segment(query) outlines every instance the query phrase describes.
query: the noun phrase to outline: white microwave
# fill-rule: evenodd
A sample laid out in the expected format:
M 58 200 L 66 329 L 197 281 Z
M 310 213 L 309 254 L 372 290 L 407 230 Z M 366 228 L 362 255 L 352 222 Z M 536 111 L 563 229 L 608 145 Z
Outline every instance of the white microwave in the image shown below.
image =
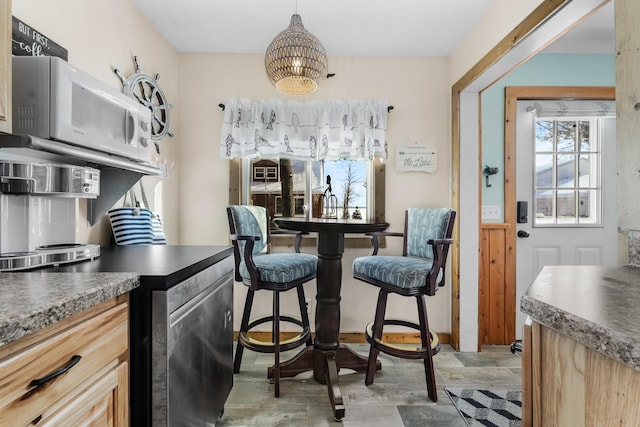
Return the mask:
M 101 81 L 78 69 L 58 57 L 40 56 L 14 56 L 12 60 L 13 66 L 13 133 L 30 135 L 46 139 L 50 139 L 139 161 L 150 161 L 151 145 L 151 110 Z

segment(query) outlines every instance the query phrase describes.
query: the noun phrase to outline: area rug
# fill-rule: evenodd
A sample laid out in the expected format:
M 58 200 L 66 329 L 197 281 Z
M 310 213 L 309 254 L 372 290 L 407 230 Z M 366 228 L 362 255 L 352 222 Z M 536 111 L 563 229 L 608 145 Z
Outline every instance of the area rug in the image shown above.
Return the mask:
M 508 427 L 521 426 L 522 403 L 521 402 L 522 396 L 521 391 L 503 390 L 493 390 L 473 389 L 451 388 L 444 388 L 459 412 L 468 425 L 472 427 L 475 426 Z

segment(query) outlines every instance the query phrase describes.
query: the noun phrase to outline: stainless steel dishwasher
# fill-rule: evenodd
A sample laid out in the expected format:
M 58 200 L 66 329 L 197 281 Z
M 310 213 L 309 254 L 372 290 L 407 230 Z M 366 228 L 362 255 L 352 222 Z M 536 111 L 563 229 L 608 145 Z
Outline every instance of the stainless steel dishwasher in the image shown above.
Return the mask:
M 232 321 L 234 264 L 231 246 L 163 245 L 101 246 L 99 259 L 50 268 L 46 271 L 75 272 L 138 272 L 141 285 L 130 292 L 130 370 L 130 425 L 135 427 L 212 426 L 217 422 L 233 384 L 233 338 Z
M 227 258 L 199 272 L 166 290 L 151 290 L 151 414 L 153 426 L 213 426 L 223 411 L 224 404 L 233 384 L 232 352 L 233 340 L 232 303 L 233 299 L 232 257 Z M 135 405 L 135 396 L 132 396 L 132 405 Z

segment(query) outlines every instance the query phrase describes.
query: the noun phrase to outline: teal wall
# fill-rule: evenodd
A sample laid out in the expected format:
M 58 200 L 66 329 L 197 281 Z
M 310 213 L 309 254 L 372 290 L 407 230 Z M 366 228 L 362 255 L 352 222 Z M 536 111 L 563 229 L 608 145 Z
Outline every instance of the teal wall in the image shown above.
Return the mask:
M 503 219 L 486 222 L 502 222 L 504 217 L 504 92 L 506 86 L 615 86 L 615 56 L 610 54 L 594 55 L 575 55 L 539 54 L 482 92 L 481 97 L 482 125 L 482 169 L 487 165 L 500 168 L 499 172 L 489 178 L 491 187 L 486 187 L 484 174 L 482 178 L 482 206 L 500 206 Z

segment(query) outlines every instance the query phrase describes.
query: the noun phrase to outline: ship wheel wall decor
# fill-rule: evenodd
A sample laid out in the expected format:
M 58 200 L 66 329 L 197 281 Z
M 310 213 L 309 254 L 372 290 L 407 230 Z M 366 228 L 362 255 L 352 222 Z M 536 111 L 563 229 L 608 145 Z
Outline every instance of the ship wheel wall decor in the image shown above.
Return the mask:
M 141 70 L 139 65 L 137 56 L 134 57 L 135 72 L 128 77 L 125 77 L 118 68 L 113 70 L 123 83 L 123 93 L 128 96 L 137 100 L 143 105 L 151 110 L 151 138 L 154 142 L 158 155 L 160 152 L 159 145 L 159 141 L 166 135 L 173 137 L 173 133 L 170 130 L 170 109 L 174 106 L 168 103 L 166 97 L 157 82 L 161 76 L 158 74 L 153 78 Z

